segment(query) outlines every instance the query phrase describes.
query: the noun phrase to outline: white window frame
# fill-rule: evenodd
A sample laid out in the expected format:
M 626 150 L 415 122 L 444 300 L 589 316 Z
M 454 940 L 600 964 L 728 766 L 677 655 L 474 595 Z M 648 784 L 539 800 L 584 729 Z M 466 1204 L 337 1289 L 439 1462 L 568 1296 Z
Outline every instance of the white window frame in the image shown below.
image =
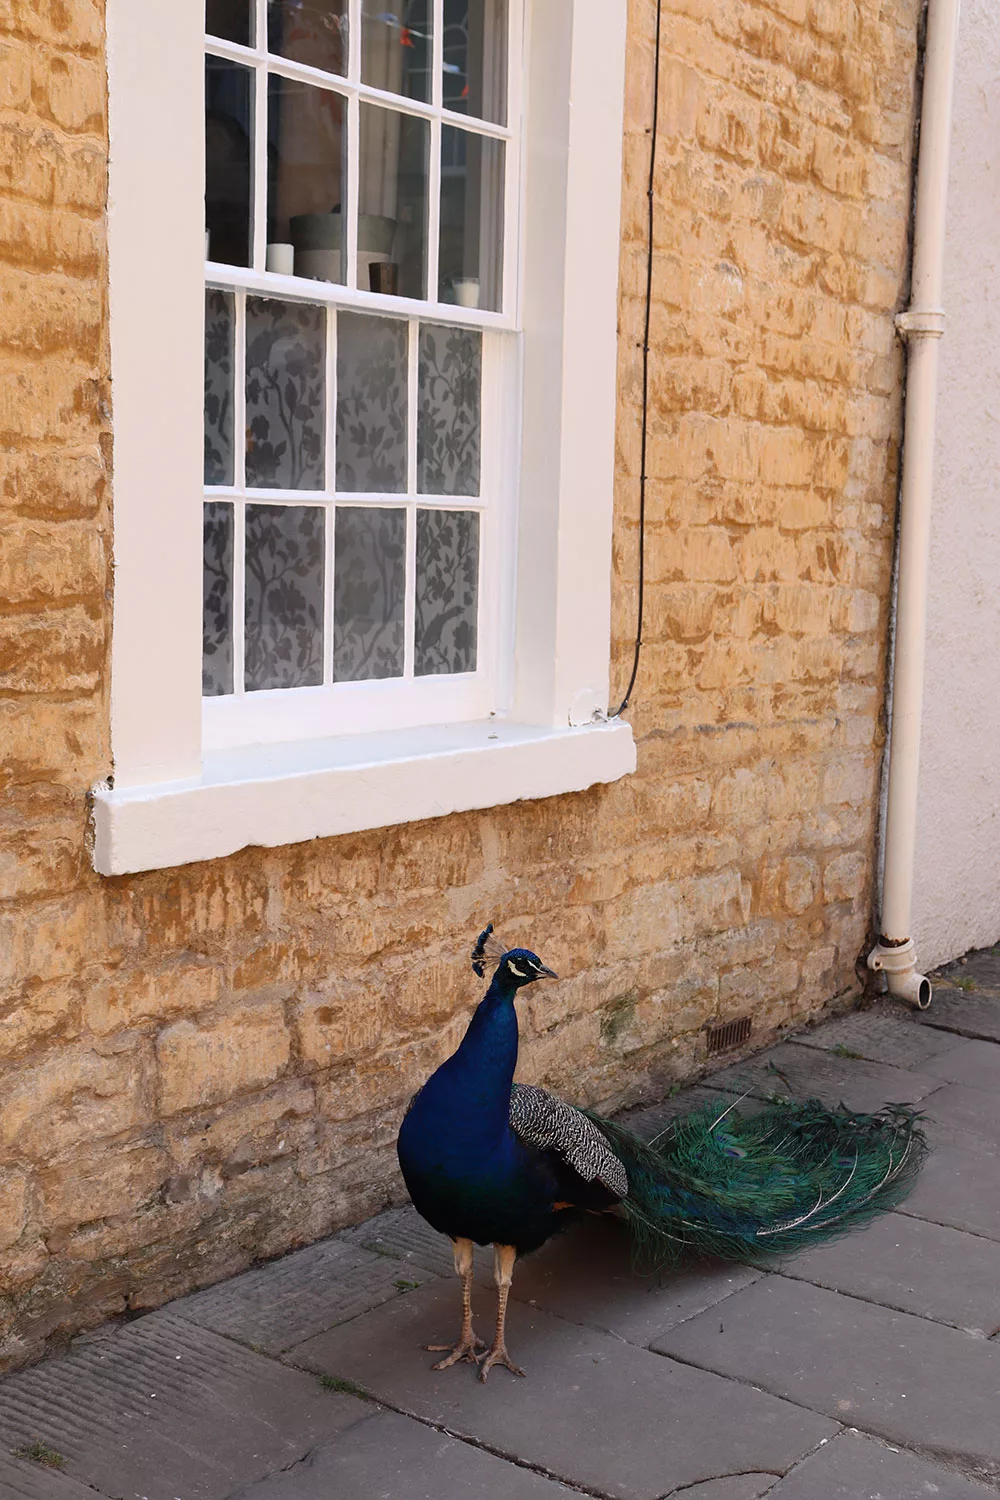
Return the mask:
M 102 874 L 119 874 L 222 856 L 252 844 L 269 846 L 579 789 L 628 774 L 636 765 L 631 730 L 624 721 L 607 721 L 617 348 L 617 308 L 626 6 L 607 0 L 527 0 L 521 264 L 516 301 L 501 316 L 448 307 L 448 321 L 515 323 L 520 361 L 520 411 L 505 416 L 513 449 L 519 449 L 516 538 L 510 548 L 508 641 L 498 643 L 495 710 L 471 721 L 239 746 L 214 742 L 201 694 L 202 484 L 202 329 L 204 294 L 203 118 L 204 0 L 108 0 L 110 325 L 114 420 L 115 583 L 111 697 L 113 778 L 94 789 L 94 864 Z M 434 318 L 422 303 L 359 292 L 359 305 Z M 279 295 L 284 278 L 245 271 L 240 282 Z

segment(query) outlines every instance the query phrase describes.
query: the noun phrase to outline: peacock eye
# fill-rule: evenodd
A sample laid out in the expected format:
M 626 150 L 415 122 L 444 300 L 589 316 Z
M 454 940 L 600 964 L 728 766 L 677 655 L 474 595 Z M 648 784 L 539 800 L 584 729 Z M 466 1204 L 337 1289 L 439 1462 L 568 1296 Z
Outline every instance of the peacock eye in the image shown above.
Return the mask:
M 527 977 L 526 973 L 515 965 L 512 961 L 508 961 L 508 965 L 509 971 L 515 975 L 516 977 L 523 978 Z

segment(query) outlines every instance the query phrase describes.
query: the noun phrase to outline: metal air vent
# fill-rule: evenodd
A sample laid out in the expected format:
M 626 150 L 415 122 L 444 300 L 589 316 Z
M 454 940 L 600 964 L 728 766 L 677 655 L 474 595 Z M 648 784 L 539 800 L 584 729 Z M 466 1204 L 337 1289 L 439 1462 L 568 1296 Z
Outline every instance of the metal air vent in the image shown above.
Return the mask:
M 749 1015 L 727 1022 L 709 1027 L 707 1034 L 707 1053 L 711 1055 L 734 1049 L 742 1045 L 749 1039 L 752 1029 L 752 1019 Z

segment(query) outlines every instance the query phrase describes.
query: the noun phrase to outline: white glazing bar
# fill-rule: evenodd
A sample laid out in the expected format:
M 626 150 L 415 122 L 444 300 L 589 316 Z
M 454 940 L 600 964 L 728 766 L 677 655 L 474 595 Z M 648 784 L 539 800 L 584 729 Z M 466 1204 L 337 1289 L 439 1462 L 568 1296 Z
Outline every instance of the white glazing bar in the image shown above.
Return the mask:
M 206 50 L 213 55 L 247 66 L 265 63 L 269 70 L 290 79 L 395 109 L 416 117 L 428 119 L 439 113 L 447 122 L 475 133 L 503 139 L 509 139 L 514 133 L 510 127 L 447 109 L 357 81 L 352 77 L 331 72 L 275 54 L 270 55 L 216 38 L 208 38 Z M 440 94 L 440 69 L 435 75 L 437 89 Z
M 233 617 L 232 621 L 233 649 L 234 696 L 239 698 L 244 696 L 245 619 L 245 562 L 246 504 L 244 500 L 235 500 L 234 505 L 233 577 Z
M 325 383 L 325 472 L 327 496 L 333 491 L 335 482 L 336 392 L 336 313 L 334 307 L 327 307 Z M 325 505 L 324 604 L 324 658 L 323 681 L 327 684 L 332 683 L 333 656 L 333 603 L 335 510 L 331 502 Z
M 262 56 L 266 55 L 268 42 L 267 35 L 267 20 L 268 0 L 253 0 L 254 12 L 254 23 L 253 46 L 258 55 Z
M 206 267 L 207 285 L 227 290 L 245 288 L 268 296 L 322 305 L 333 304 L 399 318 L 419 317 L 457 326 L 495 330 L 512 330 L 515 325 L 509 316 L 478 309 L 468 309 L 452 303 L 441 303 L 433 299 L 417 299 L 355 290 L 340 284 L 228 266 L 221 263 L 209 263 Z
M 441 120 L 436 118 L 431 121 L 430 128 L 428 198 L 427 289 L 427 301 L 436 302 L 439 292 L 439 260 L 441 181 Z
M 347 118 L 348 141 L 347 160 L 347 209 L 345 233 L 346 237 L 346 269 L 344 290 L 355 289 L 357 282 L 357 234 L 359 202 L 360 150 L 360 108 L 358 98 L 354 96 L 348 99 Z
M 349 37 L 348 78 L 356 85 L 360 79 L 361 70 L 362 0 L 349 0 Z
M 419 325 L 416 319 L 411 319 L 408 326 L 407 446 L 407 514 L 404 619 L 404 679 L 413 678 L 414 658 L 416 541 L 416 507 L 413 499 L 417 491 L 417 460 Z
M 252 262 L 254 270 L 263 271 L 266 263 L 267 206 L 267 99 L 268 79 L 266 67 L 258 62 L 255 69 L 253 138 L 254 146 L 252 203 L 251 208 L 253 229 L 252 236 Z M 263 7 L 258 4 L 258 14 Z
M 245 505 L 246 469 L 246 294 L 238 293 L 235 298 L 234 385 L 234 477 L 240 497 L 234 501 L 233 555 L 233 651 L 234 695 L 242 698 L 244 691 L 245 610 Z
M 431 97 L 432 107 L 436 110 L 441 110 L 443 93 L 442 76 L 444 22 L 444 0 L 432 0 L 432 55 L 431 78 Z

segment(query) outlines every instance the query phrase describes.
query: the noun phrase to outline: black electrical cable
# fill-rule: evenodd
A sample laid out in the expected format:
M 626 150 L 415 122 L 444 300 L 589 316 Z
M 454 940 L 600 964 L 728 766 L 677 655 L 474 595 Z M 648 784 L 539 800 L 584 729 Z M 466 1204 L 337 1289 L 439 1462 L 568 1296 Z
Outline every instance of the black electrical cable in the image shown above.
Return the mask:
M 642 371 L 641 439 L 640 458 L 639 524 L 639 561 L 636 636 L 631 676 L 623 699 L 611 717 L 619 717 L 629 704 L 638 673 L 642 643 L 645 575 L 645 514 L 646 510 L 649 356 L 654 238 L 654 213 L 655 209 L 654 182 L 656 161 L 662 0 L 657 0 L 654 51 L 651 142 L 647 196 L 648 218 L 648 235 Z

